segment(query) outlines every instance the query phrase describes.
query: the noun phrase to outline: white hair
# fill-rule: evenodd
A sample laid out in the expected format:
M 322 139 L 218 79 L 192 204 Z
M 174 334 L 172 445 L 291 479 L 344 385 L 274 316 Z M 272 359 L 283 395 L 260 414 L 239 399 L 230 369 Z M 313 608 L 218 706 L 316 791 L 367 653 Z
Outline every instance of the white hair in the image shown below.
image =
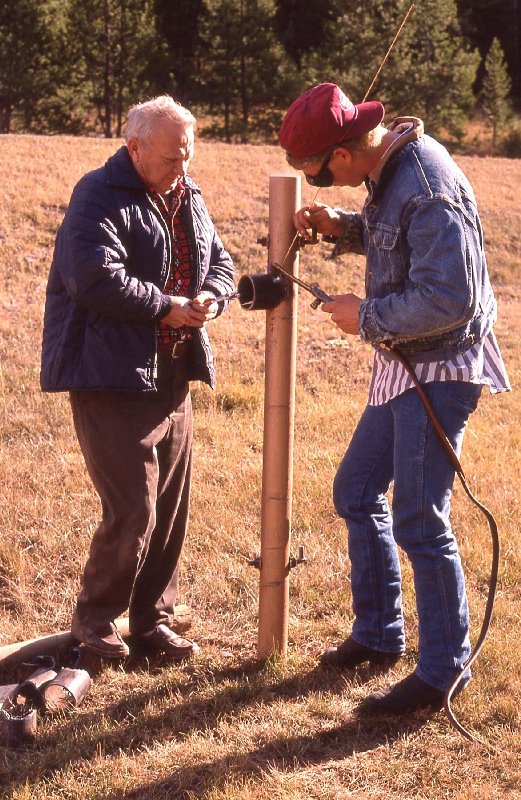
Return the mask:
M 177 102 L 170 95 L 161 95 L 131 107 L 128 114 L 125 133 L 126 143 L 135 138 L 146 144 L 149 140 L 152 133 L 157 124 L 165 120 L 185 126 L 196 127 L 196 120 L 190 111 Z

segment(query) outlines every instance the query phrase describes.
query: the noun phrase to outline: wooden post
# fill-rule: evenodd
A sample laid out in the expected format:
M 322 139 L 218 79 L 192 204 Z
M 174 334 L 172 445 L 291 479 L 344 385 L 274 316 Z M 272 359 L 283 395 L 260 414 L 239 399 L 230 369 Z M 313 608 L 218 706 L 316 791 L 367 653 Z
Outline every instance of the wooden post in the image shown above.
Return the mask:
M 293 446 L 296 354 L 297 286 L 289 283 L 286 299 L 266 313 L 265 386 L 261 527 L 261 548 L 258 647 L 258 656 L 265 659 L 272 651 L 286 655 L 288 636 L 289 579 L 293 465 Z M 300 206 L 300 177 L 292 175 L 274 175 L 269 178 L 269 221 L 268 262 L 282 264 L 295 236 L 293 215 Z M 298 276 L 298 248 L 294 247 L 284 262 L 284 269 Z

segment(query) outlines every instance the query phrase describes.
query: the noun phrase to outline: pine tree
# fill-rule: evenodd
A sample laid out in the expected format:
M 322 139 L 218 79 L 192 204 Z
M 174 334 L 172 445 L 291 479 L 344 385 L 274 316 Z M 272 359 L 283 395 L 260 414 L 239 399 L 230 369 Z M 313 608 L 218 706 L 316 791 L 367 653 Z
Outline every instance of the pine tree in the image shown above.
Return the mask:
M 68 57 L 69 63 L 75 63 L 75 78 L 82 91 L 88 90 L 89 102 L 96 108 L 99 122 L 106 138 L 121 135 L 125 112 L 130 104 L 145 97 L 149 92 L 150 87 L 146 79 L 150 54 L 164 45 L 156 29 L 152 0 L 91 0 L 87 3 L 82 0 L 70 0 L 69 11 L 70 46 Z
M 53 45 L 51 27 L 47 24 L 48 14 L 52 11 L 51 4 L 37 0 L 18 0 L 12 3 L 6 2 L 0 4 L 0 133 L 10 133 L 14 114 L 21 114 L 23 127 L 30 121 L 30 110 L 41 95 L 50 90 L 51 74 L 49 67 Z
M 220 108 L 224 117 L 224 134 L 226 141 L 232 141 L 235 135 L 244 143 L 250 141 L 253 117 L 257 128 L 266 130 L 273 126 L 273 110 L 286 104 L 287 97 L 294 94 L 298 85 L 296 69 L 289 59 L 275 34 L 274 23 L 275 6 L 273 0 L 207 0 L 203 23 L 203 46 L 201 54 L 202 82 L 206 92 L 207 102 L 213 113 Z
M 175 85 L 175 96 L 177 100 L 190 106 L 199 99 L 199 68 L 198 59 L 200 51 L 200 30 L 204 4 L 203 0 L 155 0 L 155 11 L 157 18 L 157 28 L 164 39 L 167 46 L 163 56 L 159 58 L 151 53 L 152 62 L 150 75 L 155 85 L 166 91 L 172 92 L 172 86 Z
M 483 83 L 482 98 L 483 112 L 490 122 L 492 129 L 492 152 L 496 151 L 498 132 L 504 125 L 511 113 L 511 105 L 508 98 L 511 88 L 511 81 L 507 69 L 502 48 L 498 39 L 494 38 L 485 60 L 485 74 Z
M 494 38 L 498 38 L 501 43 L 512 84 L 511 97 L 517 108 L 521 108 L 521 0 L 457 0 L 458 12 L 463 31 L 479 48 L 483 62 Z M 482 63 L 478 75 L 478 89 L 481 90 L 484 76 L 484 63 Z
M 302 55 L 320 46 L 324 36 L 324 32 L 334 9 L 334 0 L 315 0 L 311 2 L 307 0 L 276 0 L 275 23 L 278 36 L 286 51 L 300 71 L 302 64 Z
M 392 99 L 402 114 L 408 108 L 425 120 L 427 129 L 436 134 L 443 128 L 458 138 L 462 135 L 469 117 L 474 112 L 475 98 L 472 90 L 480 60 L 479 53 L 462 37 L 455 0 L 422 0 L 413 14 L 414 22 L 410 29 L 406 40 L 407 54 L 403 63 L 397 65 L 396 84 Z
M 417 0 L 415 7 L 401 33 L 371 93 L 371 97 L 381 99 L 389 113 L 420 116 L 428 130 L 436 134 L 442 127 L 459 136 L 475 104 L 472 90 L 480 55 L 471 49 L 461 35 L 454 0 Z M 309 81 L 332 80 L 341 84 L 354 102 L 362 100 L 410 6 L 409 0 L 360 0 L 350 4 L 346 13 L 344 0 L 337 0 L 338 16 L 329 25 L 323 47 L 311 57 L 303 60 Z

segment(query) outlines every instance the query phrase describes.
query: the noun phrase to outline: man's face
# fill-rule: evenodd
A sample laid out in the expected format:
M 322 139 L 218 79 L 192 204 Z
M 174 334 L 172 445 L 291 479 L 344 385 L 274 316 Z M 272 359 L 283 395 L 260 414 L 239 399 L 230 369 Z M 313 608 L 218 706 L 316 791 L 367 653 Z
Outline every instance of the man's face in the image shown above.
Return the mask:
M 194 152 L 194 131 L 192 126 L 165 120 L 157 125 L 146 144 L 135 138 L 128 141 L 128 149 L 135 168 L 141 178 L 149 188 L 163 195 L 175 187 L 179 179 L 187 174 L 189 164 Z

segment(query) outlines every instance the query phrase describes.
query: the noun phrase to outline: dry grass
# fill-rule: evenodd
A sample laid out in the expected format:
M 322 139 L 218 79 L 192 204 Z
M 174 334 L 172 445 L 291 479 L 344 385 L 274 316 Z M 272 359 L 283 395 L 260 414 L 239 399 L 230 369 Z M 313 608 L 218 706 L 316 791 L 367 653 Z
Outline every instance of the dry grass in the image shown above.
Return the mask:
M 205 798 L 212 800 L 411 798 L 488 800 L 521 797 L 519 713 L 521 646 L 519 642 L 520 572 L 519 487 L 520 467 L 519 401 L 516 393 L 495 399 L 486 394 L 468 430 L 463 466 L 479 497 L 496 513 L 503 544 L 500 581 L 494 626 L 470 687 L 456 704 L 459 716 L 497 749 L 488 752 L 458 737 L 441 713 L 428 720 L 419 715 L 399 721 L 362 719 L 355 710 L 360 698 L 390 678 L 362 670 L 352 676 L 317 671 L 316 656 L 324 645 L 344 637 L 349 628 L 349 583 L 344 529 L 333 513 L 330 494 L 333 474 L 366 399 L 372 353 L 359 342 L 344 336 L 300 297 L 294 491 L 293 550 L 305 543 L 309 562 L 291 573 L 290 646 L 287 661 L 256 662 L 258 575 L 245 561 L 259 552 L 262 426 L 264 314 L 243 312 L 237 304 L 211 327 L 220 376 L 216 393 L 194 386 L 196 414 L 195 481 L 190 535 L 183 558 L 181 602 L 190 603 L 194 611 L 193 635 L 204 647 L 200 661 L 186 667 L 109 669 L 96 676 L 92 692 L 74 715 L 41 719 L 36 744 L 24 751 L 0 750 L 2 797 L 20 800 L 139 798 L 145 800 Z M 111 154 L 115 143 L 102 140 L 21 136 L 0 138 L 3 213 L 0 222 L 2 273 L 0 328 L 0 479 L 0 599 L 2 618 L 0 645 L 67 628 L 85 555 L 100 512 L 72 431 L 66 396 L 40 394 L 38 384 L 40 337 L 46 277 L 56 230 L 76 179 Z M 239 273 L 266 271 L 266 253 L 255 240 L 266 233 L 268 175 L 287 171 L 278 148 L 200 143 L 193 169 Z M 499 337 L 514 387 L 519 384 L 521 214 L 516 196 L 521 177 L 521 162 L 501 159 L 458 157 L 478 193 L 487 239 L 489 261 L 500 304 Z M 484 607 L 490 558 L 489 531 L 457 488 L 453 515 L 465 562 L 474 632 L 478 630 Z M 322 243 L 301 253 L 300 272 L 332 292 L 361 287 L 363 259 L 352 256 L 335 265 L 323 259 L 329 248 Z M 416 642 L 414 599 L 410 572 L 404 564 L 404 585 L 410 656 L 392 675 L 397 679 L 412 669 Z M 359 207 L 363 190 L 322 190 L 321 199 Z M 3 684 L 15 677 L 7 671 L 0 679 Z

